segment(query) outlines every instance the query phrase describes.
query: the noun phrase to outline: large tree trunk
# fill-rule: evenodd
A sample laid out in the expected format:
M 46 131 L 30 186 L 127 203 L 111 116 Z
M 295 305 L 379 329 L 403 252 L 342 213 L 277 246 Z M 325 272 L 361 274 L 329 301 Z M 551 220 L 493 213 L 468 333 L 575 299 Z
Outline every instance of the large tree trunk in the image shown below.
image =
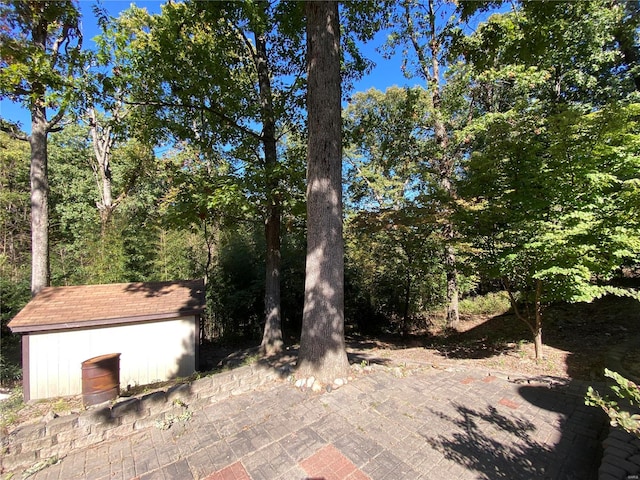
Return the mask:
M 48 226 L 48 195 L 49 197 L 47 139 L 50 126 L 46 116 L 45 91 L 45 86 L 37 82 L 33 82 L 31 92 L 33 96 L 30 107 L 31 115 L 32 131 L 29 140 L 31 153 L 30 176 L 31 200 L 31 238 L 32 264 L 31 292 L 34 296 L 42 289 L 50 284 L 50 271 Z M 47 21 L 40 21 L 34 27 L 32 33 L 33 42 L 42 52 L 46 51 L 48 25 Z
M 279 181 L 275 171 L 277 166 L 277 150 L 275 117 L 269 71 L 266 41 L 264 34 L 256 32 L 255 36 L 256 46 L 256 58 L 261 107 L 261 118 L 263 126 L 262 137 L 265 159 L 265 177 L 267 204 L 265 224 L 266 256 L 265 269 L 265 294 L 264 298 L 265 314 L 265 323 L 260 351 L 265 355 L 271 355 L 281 352 L 283 345 L 283 339 L 281 321 L 281 294 L 280 287 L 281 241 L 280 237 L 281 223 L 281 210 L 278 189 Z M 264 9 L 268 7 L 267 2 L 263 2 Z
M 341 169 L 342 163 L 341 124 L 340 43 L 339 30 L 338 3 L 334 1 L 316 2 L 310 1 L 306 2 L 307 31 L 308 90 L 307 95 L 308 121 L 307 210 L 307 246 L 304 311 L 298 365 L 298 373 L 303 377 L 313 376 L 321 382 L 331 382 L 348 374 L 349 365 L 346 353 L 344 335 L 344 249 L 343 238 Z
M 32 295 L 36 294 L 50 283 L 48 225 L 48 197 L 49 193 L 48 180 L 47 138 L 48 132 L 48 126 L 44 101 L 37 101 L 31 110 L 32 124 L 32 131 L 29 139 L 31 150 L 30 182 L 31 186 L 31 213 L 32 265 L 31 291 Z

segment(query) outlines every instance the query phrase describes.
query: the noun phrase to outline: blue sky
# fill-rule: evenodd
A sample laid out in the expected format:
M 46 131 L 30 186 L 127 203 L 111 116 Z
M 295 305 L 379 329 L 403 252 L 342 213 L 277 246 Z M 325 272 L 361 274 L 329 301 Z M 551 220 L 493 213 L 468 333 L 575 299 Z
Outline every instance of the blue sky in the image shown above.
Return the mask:
M 402 74 L 400 68 L 401 61 L 400 57 L 389 60 L 383 59 L 381 55 L 375 51 L 375 46 L 384 43 L 386 33 L 381 32 L 373 41 L 363 47 L 363 53 L 377 64 L 371 72 L 358 82 L 356 82 L 354 91 L 363 91 L 373 87 L 383 90 L 392 85 L 412 85 L 421 83 L 419 79 L 406 79 Z M 80 0 L 79 4 L 82 15 L 83 43 L 84 48 L 91 48 L 95 45 L 92 40 L 99 32 L 93 13 L 92 8 L 94 1 Z M 13 122 L 19 122 L 24 131 L 30 133 L 30 117 L 28 111 L 14 103 L 5 99 L 0 102 L 0 117 Z M 112 16 L 118 16 L 119 12 L 128 8 L 132 3 L 153 13 L 158 13 L 163 2 L 156 0 L 129 1 L 111 0 L 103 0 L 102 4 Z

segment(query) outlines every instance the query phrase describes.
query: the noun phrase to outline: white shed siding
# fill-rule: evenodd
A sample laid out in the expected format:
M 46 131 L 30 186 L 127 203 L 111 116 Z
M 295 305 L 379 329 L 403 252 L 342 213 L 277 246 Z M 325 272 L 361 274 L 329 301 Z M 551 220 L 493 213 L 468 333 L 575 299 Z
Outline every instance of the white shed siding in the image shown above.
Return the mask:
M 61 396 L 74 395 L 82 393 L 82 362 L 96 356 L 113 353 L 120 353 L 120 387 L 124 389 L 129 385 L 142 385 L 177 377 L 191 375 L 195 370 L 196 337 L 198 324 L 196 317 L 190 316 L 170 320 L 96 328 L 49 332 L 40 334 L 34 333 L 29 334 L 30 398 L 34 399 Z

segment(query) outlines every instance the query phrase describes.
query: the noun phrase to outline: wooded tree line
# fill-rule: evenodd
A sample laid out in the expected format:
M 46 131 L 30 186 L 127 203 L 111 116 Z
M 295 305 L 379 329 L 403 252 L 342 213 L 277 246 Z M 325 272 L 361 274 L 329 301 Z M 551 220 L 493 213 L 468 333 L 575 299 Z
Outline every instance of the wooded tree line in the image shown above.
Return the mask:
M 393 2 L 207 2 L 166 3 L 158 15 L 133 6 L 113 19 L 97 6 L 92 10 L 102 29 L 94 50 L 83 47 L 79 7 L 75 2 L 9 1 L 0 9 L 1 95 L 26 105 L 33 117 L 29 135 L 4 117 L 0 139 L 0 264 L 3 326 L 42 286 L 206 277 L 208 305 L 206 338 L 261 338 L 264 353 L 279 351 L 285 338 L 304 339 L 300 354 L 310 362 L 309 372 L 323 363 L 328 351 L 344 352 L 343 321 L 364 333 L 392 330 L 407 332 L 430 312 L 441 308 L 451 328 L 459 321 L 458 298 L 497 288 L 507 291 L 517 316 L 528 325 L 541 355 L 543 307 L 553 301 L 588 301 L 605 294 L 638 295 L 611 282 L 625 268 L 636 267 L 639 257 L 640 77 L 639 2 L 600 0 L 577 2 L 448 2 L 441 0 Z M 378 49 L 403 58 L 402 70 L 415 86 L 356 92 L 350 86 L 372 66 L 359 47 L 385 36 Z M 324 367 L 335 379 L 347 359 L 341 352 Z

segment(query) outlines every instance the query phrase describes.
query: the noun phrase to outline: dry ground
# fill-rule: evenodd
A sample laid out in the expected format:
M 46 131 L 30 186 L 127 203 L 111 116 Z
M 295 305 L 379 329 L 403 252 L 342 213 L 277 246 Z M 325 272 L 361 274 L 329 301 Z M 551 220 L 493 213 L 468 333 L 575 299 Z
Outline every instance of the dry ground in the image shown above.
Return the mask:
M 492 371 L 530 376 L 549 376 L 587 380 L 602 379 L 606 356 L 611 348 L 637 340 L 640 347 L 640 302 L 626 298 L 607 297 L 588 304 L 558 304 L 546 309 L 543 324 L 543 358 L 536 362 L 530 330 L 510 312 L 500 315 L 463 315 L 458 330 L 451 332 L 445 331 L 442 318 L 432 317 L 425 328 L 410 335 L 383 335 L 372 337 L 347 335 L 348 349 L 352 362 L 367 358 L 373 358 L 388 364 L 400 364 L 409 363 L 429 365 L 454 364 L 466 364 Z M 238 348 L 213 346 L 204 349 L 203 356 L 211 367 L 216 369 L 236 366 L 257 355 L 257 347 Z M 640 351 L 636 348 L 628 351 L 625 357 L 625 368 L 640 377 Z M 295 356 L 297 346 L 291 346 L 288 353 Z
M 380 357 L 392 359 L 397 362 L 407 361 L 429 364 L 455 363 L 471 365 L 489 370 L 532 376 L 550 376 L 588 380 L 601 379 L 605 365 L 605 360 L 612 347 L 637 341 L 635 346 L 640 346 L 640 303 L 632 299 L 609 297 L 587 304 L 563 304 L 550 307 L 546 310 L 543 322 L 543 358 L 536 362 L 531 334 L 527 326 L 510 313 L 497 316 L 479 315 L 463 316 L 456 332 L 446 332 L 442 327 L 442 321 L 435 318 L 427 330 L 410 336 L 389 336 L 376 339 L 352 338 L 351 347 L 358 350 L 365 348 Z M 631 347 L 624 356 L 625 370 L 640 376 L 640 350 Z

